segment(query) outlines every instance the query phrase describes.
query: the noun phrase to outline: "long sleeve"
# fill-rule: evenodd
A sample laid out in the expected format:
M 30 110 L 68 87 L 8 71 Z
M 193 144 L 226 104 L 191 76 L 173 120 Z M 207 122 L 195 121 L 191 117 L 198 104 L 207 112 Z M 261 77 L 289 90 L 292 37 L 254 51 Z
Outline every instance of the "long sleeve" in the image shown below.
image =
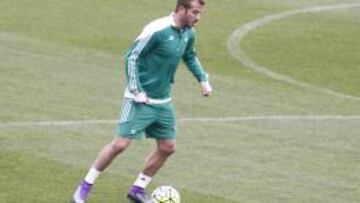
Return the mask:
M 141 55 L 145 54 L 154 47 L 156 43 L 156 39 L 155 35 L 151 34 L 152 35 L 145 36 L 134 41 L 132 45 L 128 51 L 126 55 L 126 64 L 125 62 L 126 70 L 127 86 L 130 92 L 134 94 L 136 94 L 140 92 L 144 92 L 139 78 L 139 67 L 141 62 L 140 59 Z
M 189 40 L 184 54 L 182 58 L 187 67 L 194 76 L 199 82 L 208 80 L 208 75 L 204 70 L 197 56 L 197 54 L 194 48 L 194 44 L 195 38 L 194 33 L 191 38 Z

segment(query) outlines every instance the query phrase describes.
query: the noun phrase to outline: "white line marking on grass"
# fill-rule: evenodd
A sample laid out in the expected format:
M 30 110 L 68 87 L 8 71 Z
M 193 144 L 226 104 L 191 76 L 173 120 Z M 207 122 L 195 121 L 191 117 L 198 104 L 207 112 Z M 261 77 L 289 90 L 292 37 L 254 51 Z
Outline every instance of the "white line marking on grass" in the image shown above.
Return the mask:
M 195 122 L 193 123 L 202 122 L 231 122 L 254 121 L 287 121 L 291 120 L 304 121 L 319 121 L 326 120 L 324 121 L 339 120 L 345 121 L 354 120 L 360 120 L 360 115 L 259 115 L 257 116 L 250 116 L 228 117 L 205 117 L 183 118 L 179 118 L 177 122 Z M 57 127 L 74 126 L 93 125 L 110 124 L 114 124 L 118 123 L 118 120 L 64 120 L 62 121 L 38 121 L 30 122 L 4 122 L 0 123 L 0 128 L 6 128 L 29 127 Z
M 279 20 L 295 15 L 314 12 L 318 12 L 349 8 L 360 7 L 360 3 L 352 3 L 350 4 L 343 4 L 323 6 L 319 6 L 301 9 L 297 10 L 293 10 L 275 14 L 266 16 L 252 21 L 244 24 L 237 29 L 229 36 L 227 44 L 228 49 L 232 56 L 238 60 L 242 64 L 251 68 L 257 72 L 277 80 L 281 81 L 298 86 L 310 89 L 319 92 L 324 93 L 338 97 L 360 101 L 360 97 L 346 94 L 334 91 L 329 89 L 316 86 L 302 82 L 296 80 L 291 77 L 277 73 L 273 71 L 269 68 L 258 64 L 246 55 L 245 51 L 241 47 L 241 43 L 247 34 L 257 29 L 273 22 Z

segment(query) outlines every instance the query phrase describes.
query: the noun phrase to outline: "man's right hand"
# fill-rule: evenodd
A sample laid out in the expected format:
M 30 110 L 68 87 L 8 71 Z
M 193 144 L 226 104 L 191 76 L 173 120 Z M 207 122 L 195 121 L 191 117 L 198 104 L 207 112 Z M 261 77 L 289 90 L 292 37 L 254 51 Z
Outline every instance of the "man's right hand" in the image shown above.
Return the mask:
M 149 100 L 146 94 L 147 93 L 141 92 L 137 94 L 136 94 L 134 98 L 134 101 L 138 103 L 142 103 L 147 104 L 149 103 Z

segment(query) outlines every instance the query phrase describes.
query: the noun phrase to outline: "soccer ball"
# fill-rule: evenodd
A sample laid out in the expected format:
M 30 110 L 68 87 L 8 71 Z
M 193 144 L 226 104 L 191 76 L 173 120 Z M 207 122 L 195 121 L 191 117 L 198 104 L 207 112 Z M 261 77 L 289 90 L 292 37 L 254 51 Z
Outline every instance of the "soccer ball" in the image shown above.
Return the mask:
M 159 186 L 153 191 L 151 196 L 152 200 L 152 203 L 180 203 L 180 196 L 177 190 L 170 186 Z

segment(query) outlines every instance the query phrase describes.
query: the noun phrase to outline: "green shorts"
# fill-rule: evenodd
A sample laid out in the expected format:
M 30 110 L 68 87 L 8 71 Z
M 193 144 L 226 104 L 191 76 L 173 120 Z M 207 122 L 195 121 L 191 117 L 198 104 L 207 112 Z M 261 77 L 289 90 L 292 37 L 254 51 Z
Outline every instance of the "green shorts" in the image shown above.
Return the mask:
M 119 136 L 131 139 L 140 139 L 144 137 L 144 135 L 147 137 L 157 139 L 175 139 L 176 135 L 176 127 L 175 115 L 173 105 L 169 102 L 162 104 L 147 104 L 137 103 L 129 99 L 125 99 L 123 103 L 122 110 L 117 128 L 117 132 L 118 136 Z

